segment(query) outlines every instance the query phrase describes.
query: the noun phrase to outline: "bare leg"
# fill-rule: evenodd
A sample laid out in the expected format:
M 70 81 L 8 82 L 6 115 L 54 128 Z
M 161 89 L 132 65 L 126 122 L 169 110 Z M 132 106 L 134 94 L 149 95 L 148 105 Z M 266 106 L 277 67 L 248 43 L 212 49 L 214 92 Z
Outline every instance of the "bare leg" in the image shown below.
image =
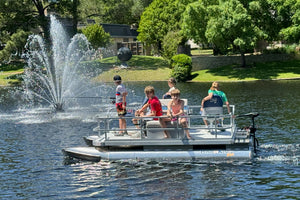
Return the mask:
M 180 123 L 184 126 L 182 127 L 186 128 L 185 130 L 187 138 L 190 139 L 192 139 L 192 137 L 191 137 L 188 129 L 187 128 L 188 128 L 188 124 L 186 119 L 184 118 L 183 117 L 180 121 Z
M 119 133 L 121 134 L 125 131 L 126 127 L 126 120 L 121 118 L 119 120 L 119 128 L 124 130 L 120 130 Z
M 167 119 L 161 118 L 160 117 L 159 121 L 161 125 L 162 128 L 166 128 L 166 125 L 165 120 Z M 164 137 L 166 138 L 170 138 L 170 137 L 169 133 L 165 130 L 164 131 Z

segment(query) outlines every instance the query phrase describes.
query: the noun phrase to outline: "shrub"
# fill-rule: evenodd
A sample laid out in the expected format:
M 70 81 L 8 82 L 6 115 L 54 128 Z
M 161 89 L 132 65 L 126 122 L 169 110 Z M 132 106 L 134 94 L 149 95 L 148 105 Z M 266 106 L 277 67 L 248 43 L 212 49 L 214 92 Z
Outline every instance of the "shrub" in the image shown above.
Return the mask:
M 162 52 L 162 57 L 168 61 L 169 62 L 170 62 L 173 56 L 177 54 L 177 49 L 180 43 L 181 43 L 182 37 L 179 32 L 178 32 L 171 31 L 167 33 L 163 39 L 162 44 L 163 51 Z
M 192 58 L 184 54 L 179 54 L 174 56 L 173 56 L 171 60 L 171 66 L 172 68 L 171 77 L 173 77 L 179 82 L 184 82 L 188 80 L 191 74 L 192 66 Z

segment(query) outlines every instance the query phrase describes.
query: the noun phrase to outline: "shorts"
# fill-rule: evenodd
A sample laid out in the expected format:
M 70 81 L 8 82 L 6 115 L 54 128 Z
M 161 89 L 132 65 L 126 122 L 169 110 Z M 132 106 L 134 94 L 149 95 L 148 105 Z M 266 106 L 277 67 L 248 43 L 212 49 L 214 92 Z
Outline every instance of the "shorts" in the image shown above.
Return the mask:
M 121 101 L 120 103 L 116 103 L 116 107 L 118 115 L 119 116 L 125 116 L 127 113 L 126 109 L 123 109 L 123 104 Z M 125 105 L 126 107 L 126 102 Z
M 175 121 L 180 120 L 180 116 L 184 116 L 182 118 L 186 115 L 182 114 L 179 116 L 174 117 L 170 120 L 172 121 Z M 188 119 L 186 117 L 186 122 L 188 122 Z

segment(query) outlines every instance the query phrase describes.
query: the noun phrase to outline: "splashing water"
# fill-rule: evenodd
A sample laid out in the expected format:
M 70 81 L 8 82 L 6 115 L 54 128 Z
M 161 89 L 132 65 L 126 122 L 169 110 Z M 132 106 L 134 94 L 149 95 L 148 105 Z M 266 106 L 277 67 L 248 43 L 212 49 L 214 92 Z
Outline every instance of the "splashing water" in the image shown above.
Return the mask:
M 50 34 L 52 43 L 51 48 L 48 48 L 42 37 L 38 35 L 31 35 L 28 40 L 26 46 L 27 51 L 24 56 L 27 61 L 28 65 L 25 70 L 24 75 L 24 79 L 26 95 L 30 99 L 37 99 L 45 101 L 55 108 L 57 111 L 62 110 L 66 105 L 69 97 L 80 96 L 90 88 L 89 74 L 86 71 L 86 63 L 83 61 L 89 61 L 93 56 L 95 52 L 91 47 L 86 37 L 82 34 L 77 34 L 69 40 L 62 26 L 54 16 L 50 16 Z

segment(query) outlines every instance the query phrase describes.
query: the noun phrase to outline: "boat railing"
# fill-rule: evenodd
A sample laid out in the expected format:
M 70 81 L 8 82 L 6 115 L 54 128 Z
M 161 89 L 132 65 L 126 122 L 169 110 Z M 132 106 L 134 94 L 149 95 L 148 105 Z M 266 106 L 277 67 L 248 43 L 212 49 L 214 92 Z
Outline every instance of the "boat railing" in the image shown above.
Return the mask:
M 216 134 L 214 134 L 217 139 L 218 130 L 229 129 L 231 138 L 233 136 L 235 128 L 235 120 L 234 113 L 235 109 L 234 105 L 231 105 L 231 114 L 215 115 L 201 115 L 200 110 L 200 106 L 188 106 L 187 112 L 185 116 L 181 116 L 181 118 L 187 118 L 188 123 L 188 127 L 181 126 L 177 119 L 174 121 L 172 126 L 164 128 L 160 126 L 158 120 L 156 120 L 158 125 L 154 127 L 147 127 L 146 125 L 149 121 L 153 122 L 153 118 L 145 117 L 138 117 L 134 115 L 135 108 L 126 107 L 131 113 L 121 118 L 126 120 L 127 126 L 126 130 L 118 128 L 119 127 L 118 122 L 120 118 L 113 112 L 109 112 L 109 114 L 104 116 L 102 115 L 97 115 L 96 118 L 99 125 L 93 130 L 98 132 L 99 136 L 104 134 L 106 140 L 112 140 L 108 135 L 111 131 L 116 132 L 124 131 L 141 133 L 136 137 L 139 139 L 144 139 L 147 132 L 152 131 L 177 131 L 177 138 L 180 138 L 180 132 L 187 130 L 185 129 L 192 130 L 203 130 L 214 131 Z M 208 126 L 205 126 L 203 122 L 203 118 L 208 118 L 213 119 L 214 123 L 212 123 Z M 132 119 L 137 119 L 139 122 L 139 128 L 133 125 Z M 116 137 L 118 138 L 113 138 L 113 140 L 124 140 L 122 137 Z M 158 119 L 161 118 L 168 118 L 168 116 L 162 116 L 158 117 L 153 117 Z

